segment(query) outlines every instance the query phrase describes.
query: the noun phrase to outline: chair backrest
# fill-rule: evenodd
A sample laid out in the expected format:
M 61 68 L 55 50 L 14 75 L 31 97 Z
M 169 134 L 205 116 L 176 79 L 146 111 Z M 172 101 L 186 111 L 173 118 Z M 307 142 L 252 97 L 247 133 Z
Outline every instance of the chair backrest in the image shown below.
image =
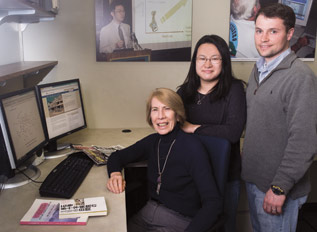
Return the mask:
M 209 155 L 209 156 L 213 170 L 213 173 L 219 190 L 222 196 L 224 196 L 225 192 L 225 187 L 227 182 L 228 174 L 229 163 L 230 157 L 231 145 L 229 141 L 225 139 L 216 137 L 200 135 L 195 135 L 198 137 L 205 147 Z

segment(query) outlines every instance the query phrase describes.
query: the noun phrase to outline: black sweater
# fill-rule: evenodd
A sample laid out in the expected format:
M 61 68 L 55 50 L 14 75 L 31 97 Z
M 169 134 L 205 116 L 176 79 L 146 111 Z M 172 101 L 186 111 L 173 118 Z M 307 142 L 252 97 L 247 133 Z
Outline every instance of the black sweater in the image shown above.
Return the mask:
M 199 134 L 224 138 L 230 141 L 232 145 L 231 148 L 231 152 L 228 181 L 237 180 L 240 178 L 241 167 L 240 146 L 240 138 L 245 126 L 246 118 L 246 99 L 243 84 L 239 80 L 234 80 L 228 94 L 225 98 L 211 102 L 209 98 L 215 93 L 212 92 L 203 98 L 204 95 L 200 94 L 200 99 L 203 99 L 200 105 L 196 104 L 198 100 L 198 92 L 193 103 L 184 102 L 187 117 L 187 121 L 191 123 L 201 125 L 200 127 L 196 129 L 195 133 Z M 182 86 L 178 91 L 183 100 L 185 99 Z
M 185 216 L 193 218 L 191 222 L 186 230 L 195 232 L 204 231 L 213 225 L 222 208 L 222 199 L 216 186 L 207 154 L 202 145 L 194 136 L 185 133 L 177 127 L 173 132 L 163 136 L 156 134 L 152 134 L 139 141 L 133 145 L 125 149 L 116 152 L 111 155 L 108 161 L 108 169 L 109 177 L 112 172 L 120 171 L 126 164 L 137 161 L 148 160 L 147 174 L 150 197 L 159 201 L 167 207 Z M 164 171 L 162 175 L 162 182 L 159 195 L 156 192 L 158 174 L 157 149 L 159 139 L 161 139 L 160 146 L 160 163 L 162 168 L 169 148 L 173 140 L 176 139 L 171 151 Z

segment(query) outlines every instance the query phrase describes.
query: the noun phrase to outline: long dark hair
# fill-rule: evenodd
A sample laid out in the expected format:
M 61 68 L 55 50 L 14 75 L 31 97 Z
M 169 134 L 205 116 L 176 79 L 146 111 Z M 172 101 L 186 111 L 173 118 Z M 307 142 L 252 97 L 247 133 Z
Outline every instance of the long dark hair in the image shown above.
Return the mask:
M 227 44 L 220 36 L 214 35 L 205 35 L 197 42 L 192 58 L 189 71 L 185 80 L 183 84 L 178 88 L 182 88 L 182 97 L 185 103 L 190 103 L 194 102 L 197 91 L 200 86 L 200 78 L 197 74 L 196 69 L 196 59 L 198 48 L 203 44 L 207 43 L 212 44 L 216 46 L 222 58 L 222 69 L 218 77 L 219 80 L 215 87 L 211 90 L 215 93 L 210 96 L 210 101 L 218 100 L 225 97 L 228 93 L 231 87 L 232 81 L 236 79 L 233 75 L 232 71 L 231 60 L 229 49 Z

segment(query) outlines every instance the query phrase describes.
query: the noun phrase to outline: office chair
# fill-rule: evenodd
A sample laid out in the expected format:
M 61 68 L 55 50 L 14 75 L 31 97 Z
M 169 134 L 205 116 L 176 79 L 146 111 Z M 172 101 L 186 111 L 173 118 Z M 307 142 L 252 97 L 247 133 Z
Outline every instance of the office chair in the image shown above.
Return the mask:
M 227 181 L 229 164 L 230 157 L 231 145 L 229 141 L 225 139 L 210 136 L 198 135 L 194 135 L 198 137 L 205 147 L 209 155 L 210 160 L 212 167 L 217 186 L 224 200 L 225 194 L 225 189 Z M 224 225 L 226 218 L 224 211 L 218 219 L 215 224 L 210 231 L 215 232 L 220 232 L 224 230 Z
M 127 165 L 124 169 L 126 184 L 125 192 L 126 198 L 126 212 L 127 222 L 135 214 L 145 205 L 149 198 L 147 188 L 147 162 L 138 162 L 132 163 Z

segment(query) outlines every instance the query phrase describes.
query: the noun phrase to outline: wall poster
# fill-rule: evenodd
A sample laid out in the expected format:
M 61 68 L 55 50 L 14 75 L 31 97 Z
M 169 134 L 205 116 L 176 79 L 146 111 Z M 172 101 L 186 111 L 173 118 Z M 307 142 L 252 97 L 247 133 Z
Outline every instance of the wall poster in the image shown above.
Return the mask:
M 95 0 L 96 38 L 96 61 L 190 61 L 191 52 L 192 12 L 192 0 Z
M 297 56 L 308 61 L 313 61 L 315 57 L 316 39 L 317 15 L 313 12 L 317 12 L 317 0 L 231 0 L 229 39 L 229 45 L 233 61 L 255 61 L 259 56 L 254 44 L 254 37 L 255 25 L 254 18 L 257 11 L 262 7 L 266 5 L 278 2 L 290 6 L 294 10 L 296 17 L 295 31 L 290 43 L 292 50 L 296 52 Z

